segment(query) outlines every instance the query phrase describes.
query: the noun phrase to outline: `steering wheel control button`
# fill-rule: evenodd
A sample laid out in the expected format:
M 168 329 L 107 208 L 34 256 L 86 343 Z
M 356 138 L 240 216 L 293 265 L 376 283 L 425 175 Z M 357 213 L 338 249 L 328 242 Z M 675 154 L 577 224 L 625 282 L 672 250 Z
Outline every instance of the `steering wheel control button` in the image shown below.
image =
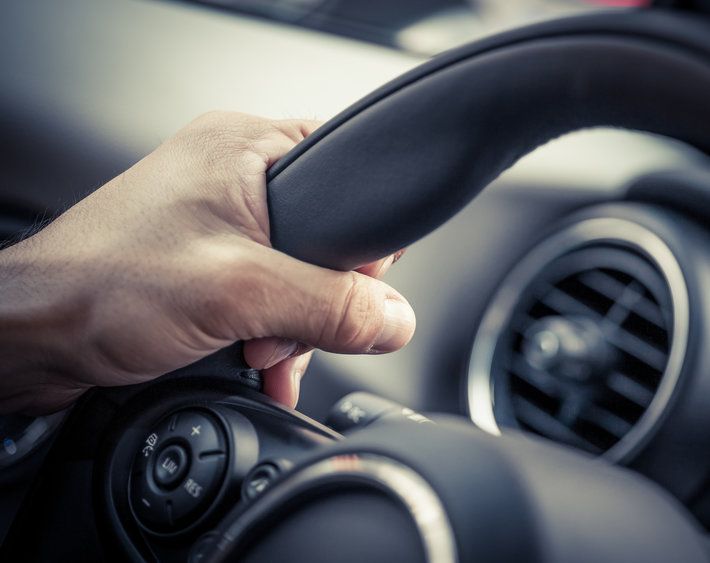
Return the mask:
M 188 563 L 204 563 L 219 540 L 220 534 L 216 532 L 209 532 L 197 540 L 189 552 Z
M 141 522 L 150 527 L 167 525 L 169 522 L 165 504 L 161 497 L 133 482 L 131 493 L 131 502 L 135 513 Z
M 196 458 L 192 464 L 189 471 L 179 487 L 175 489 L 171 496 L 173 517 L 176 523 L 189 521 L 205 509 L 215 497 L 223 481 L 226 458 L 225 454 L 215 454 L 205 458 Z
M 229 451 L 225 432 L 216 416 L 203 409 L 185 409 L 162 419 L 148 432 L 136 451 L 132 471 L 130 496 L 132 509 L 139 522 L 150 531 L 162 533 L 176 532 L 191 525 L 207 511 L 217 495 L 224 481 Z
M 189 444 L 196 457 L 208 453 L 214 453 L 219 452 L 224 453 L 225 449 L 225 444 L 223 435 L 213 419 L 207 415 L 199 411 L 184 411 L 179 413 L 174 425 L 173 433 L 185 439 Z
M 242 490 L 242 494 L 244 498 L 251 501 L 259 496 L 270 487 L 280 474 L 280 470 L 274 463 L 268 462 L 263 462 L 255 467 L 247 476 L 243 483 Z
M 172 489 L 181 481 L 187 472 L 188 468 L 189 460 L 188 454 L 185 448 L 177 444 L 165 447 L 157 457 L 153 470 L 153 479 L 158 486 L 165 489 Z
M 332 408 L 326 420 L 326 424 L 338 432 L 344 433 L 363 428 L 381 420 L 396 418 L 417 423 L 427 423 L 431 420 L 407 407 L 379 396 L 365 392 L 355 392 L 347 395 L 338 401 Z

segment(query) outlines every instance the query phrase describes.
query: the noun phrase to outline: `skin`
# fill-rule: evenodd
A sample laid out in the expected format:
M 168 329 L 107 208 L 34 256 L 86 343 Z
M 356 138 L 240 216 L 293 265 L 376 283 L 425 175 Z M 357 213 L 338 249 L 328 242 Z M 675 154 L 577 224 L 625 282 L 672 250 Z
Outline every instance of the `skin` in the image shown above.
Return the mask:
M 397 291 L 377 279 L 399 256 L 391 256 L 353 272 L 335 272 L 296 260 L 270 247 L 265 175 L 268 168 L 319 125 L 314 122 L 298 120 L 275 121 L 234 113 L 214 112 L 198 118 L 138 163 L 75 205 L 41 231 L 0 253 L 0 413 L 48 413 L 68 406 L 90 387 L 138 384 L 189 364 L 237 340 L 245 341 L 245 358 L 252 367 L 263 370 L 266 394 L 292 407 L 297 403 L 299 384 L 314 348 L 340 353 L 387 353 L 403 347 L 413 335 L 416 321 L 411 307 Z

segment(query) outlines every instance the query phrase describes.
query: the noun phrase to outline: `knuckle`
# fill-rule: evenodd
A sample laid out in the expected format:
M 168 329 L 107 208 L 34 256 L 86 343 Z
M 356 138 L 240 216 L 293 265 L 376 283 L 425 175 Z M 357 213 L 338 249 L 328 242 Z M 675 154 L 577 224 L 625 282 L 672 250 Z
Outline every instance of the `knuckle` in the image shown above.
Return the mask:
M 231 180 L 241 174 L 263 173 L 265 156 L 259 148 L 259 142 L 273 132 L 273 127 L 270 121 L 231 112 L 213 111 L 201 115 L 178 134 L 176 138 L 178 145 L 204 168 L 218 177 L 223 177 Z
M 297 120 L 280 120 L 273 123 L 274 130 L 278 133 L 284 136 L 294 143 L 298 143 L 304 139 L 307 135 L 303 123 Z

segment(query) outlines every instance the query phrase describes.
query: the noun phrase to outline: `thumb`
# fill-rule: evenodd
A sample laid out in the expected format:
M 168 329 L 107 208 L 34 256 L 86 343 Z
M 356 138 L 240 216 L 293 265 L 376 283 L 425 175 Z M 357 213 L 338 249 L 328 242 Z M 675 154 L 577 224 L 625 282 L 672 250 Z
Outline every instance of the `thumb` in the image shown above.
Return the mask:
M 304 263 L 269 248 L 268 259 L 261 261 L 261 266 L 267 270 L 259 275 L 260 299 L 251 301 L 252 315 L 259 319 L 260 333 L 252 337 L 277 337 L 332 352 L 343 353 L 385 353 L 401 349 L 411 338 L 415 329 L 415 315 L 409 303 L 395 290 L 383 282 L 357 272 L 338 272 Z M 273 364 L 273 357 L 267 358 L 259 346 L 247 346 L 245 352 L 250 365 L 259 368 L 268 361 Z M 299 348 L 295 346 L 284 346 L 284 358 L 298 353 Z

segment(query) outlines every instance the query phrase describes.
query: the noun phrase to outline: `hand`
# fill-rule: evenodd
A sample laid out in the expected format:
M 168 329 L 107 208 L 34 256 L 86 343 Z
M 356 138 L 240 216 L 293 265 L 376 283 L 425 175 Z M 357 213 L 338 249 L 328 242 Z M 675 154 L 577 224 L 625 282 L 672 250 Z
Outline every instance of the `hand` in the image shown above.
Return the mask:
M 209 113 L 193 122 L 141 161 L 74 206 L 41 231 L 0 253 L 0 412 L 46 412 L 64 408 L 90 387 L 137 384 L 184 366 L 235 341 L 244 339 L 247 362 L 264 370 L 266 392 L 284 403 L 295 405 L 300 380 L 313 347 L 340 353 L 383 353 L 399 349 L 411 339 L 415 325 L 414 313 L 404 298 L 391 287 L 371 277 L 383 272 L 393 261 L 393 256 L 354 272 L 335 272 L 304 263 L 270 248 L 265 173 L 272 164 L 317 127 L 316 123 L 296 120 L 273 121 L 232 113 Z

